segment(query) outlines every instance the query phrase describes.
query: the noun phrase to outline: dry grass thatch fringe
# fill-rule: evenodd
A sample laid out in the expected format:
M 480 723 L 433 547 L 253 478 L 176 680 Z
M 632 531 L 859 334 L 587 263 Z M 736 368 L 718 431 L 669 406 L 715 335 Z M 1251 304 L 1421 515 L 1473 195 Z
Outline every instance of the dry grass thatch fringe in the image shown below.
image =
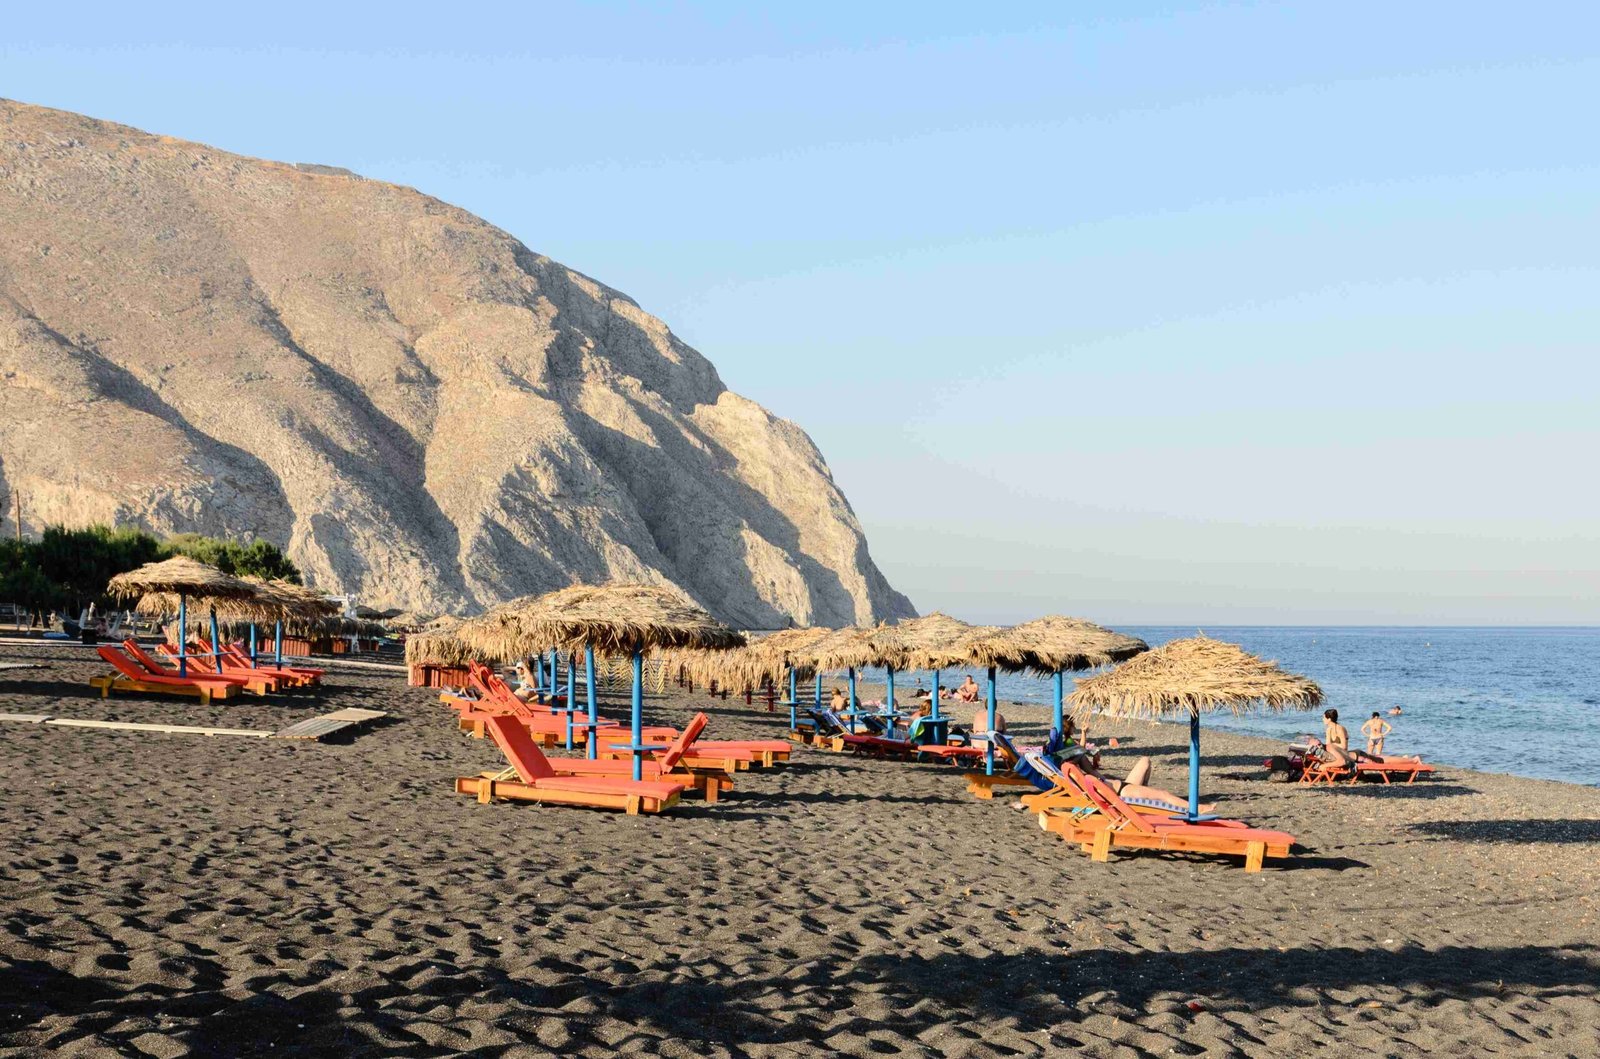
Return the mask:
M 1001 631 L 995 626 L 974 626 L 937 611 L 922 617 L 904 620 L 895 625 L 882 628 L 874 633 L 872 642 L 883 664 L 889 664 L 902 671 L 934 670 L 965 666 L 994 664 L 1003 669 L 1021 669 L 1004 661 L 991 662 L 982 660 L 973 652 L 974 644 Z
M 1239 646 L 1201 636 L 1168 643 L 1126 662 L 1110 672 L 1082 679 L 1070 697 L 1074 714 L 1083 720 L 1095 711 L 1110 717 L 1154 720 L 1167 715 L 1228 709 L 1237 714 L 1264 704 L 1270 710 L 1310 709 L 1322 703 L 1323 693 L 1315 681 L 1283 671 L 1276 664 L 1247 653 Z
M 422 633 L 408 637 L 405 647 L 405 657 L 407 665 L 465 666 L 468 662 L 480 660 L 477 654 L 446 631 Z
M 1030 669 L 1043 675 L 1094 668 L 1124 661 L 1150 650 L 1143 640 L 1107 629 L 1083 619 L 1052 615 L 1003 629 L 971 643 L 974 664 L 1015 670 Z
M 190 599 L 225 599 L 248 600 L 255 596 L 254 588 L 242 580 L 229 576 L 216 568 L 185 556 L 176 556 L 116 575 L 108 582 L 107 593 L 119 599 L 147 596 L 151 594 L 172 594 L 175 612 L 177 594 L 182 593 Z
M 855 626 L 833 630 L 802 648 L 794 648 L 789 651 L 792 660 L 824 672 L 884 664 L 884 656 L 874 645 L 873 638 L 886 627 L 881 626 Z
M 805 649 L 834 633 L 831 629 L 819 627 L 803 627 L 778 632 L 751 640 L 746 646 L 723 651 L 688 649 L 666 652 L 660 656 L 675 676 L 681 676 L 701 685 L 715 684 L 734 691 L 757 690 L 769 682 L 776 686 L 783 684 L 792 665 L 800 678 L 808 679 L 815 669 L 804 657 Z
M 488 660 L 511 661 L 545 649 L 580 650 L 590 645 L 601 654 L 631 655 L 635 650 L 650 652 L 687 647 L 719 649 L 743 646 L 745 637 L 713 619 L 708 613 L 665 588 L 636 584 L 615 584 L 598 586 L 574 586 L 534 598 L 525 598 L 504 604 L 458 626 L 452 634 Z

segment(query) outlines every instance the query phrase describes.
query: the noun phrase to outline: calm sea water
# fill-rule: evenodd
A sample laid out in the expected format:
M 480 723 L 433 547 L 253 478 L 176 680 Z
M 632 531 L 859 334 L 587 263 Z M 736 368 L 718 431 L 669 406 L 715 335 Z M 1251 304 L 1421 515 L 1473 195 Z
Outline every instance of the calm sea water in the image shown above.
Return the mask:
M 1458 628 L 1212 627 L 1206 634 L 1231 642 L 1317 681 L 1351 733 L 1352 746 L 1364 746 L 1358 727 L 1373 712 L 1400 705 L 1403 715 L 1384 718 L 1395 726 L 1385 745 L 1388 752 L 1421 754 L 1426 760 L 1476 769 L 1600 786 L 1600 628 Z M 1321 731 L 1320 711 L 1253 714 L 1236 719 L 1225 713 L 1205 715 L 1202 725 L 1282 738 Z M 1050 703 L 1050 682 L 1021 675 L 1000 675 L 1000 699 Z M 1127 627 L 1120 627 L 1154 645 L 1196 634 L 1194 627 Z M 940 680 L 948 686 L 961 675 L 949 673 Z

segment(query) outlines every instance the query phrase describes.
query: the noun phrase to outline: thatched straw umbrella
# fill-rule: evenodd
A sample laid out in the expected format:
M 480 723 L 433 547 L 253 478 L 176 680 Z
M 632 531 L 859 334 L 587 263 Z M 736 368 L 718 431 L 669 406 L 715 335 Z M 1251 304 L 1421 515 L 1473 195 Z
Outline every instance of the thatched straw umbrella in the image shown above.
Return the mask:
M 281 579 L 268 580 L 246 576 L 246 581 L 252 584 L 259 596 L 271 600 L 278 610 L 274 618 L 274 665 L 283 665 L 282 643 L 286 626 L 297 627 L 338 615 L 341 609 L 339 604 L 304 586 Z M 253 662 L 257 661 L 256 630 L 252 624 L 250 653 Z
M 821 672 L 804 661 L 804 652 L 832 634 L 834 630 L 826 627 L 805 626 L 776 632 L 752 644 L 751 650 L 759 652 L 769 665 L 775 662 L 788 672 L 788 697 L 786 703 L 791 711 L 791 731 L 798 727 L 798 681 L 802 670 L 810 670 L 814 676 L 816 701 L 820 706 L 821 696 Z
M 884 657 L 873 647 L 872 638 L 883 627 L 853 626 L 829 631 L 804 647 L 790 650 L 791 657 L 802 664 L 809 664 L 816 669 L 817 689 L 816 693 L 819 706 L 821 701 L 821 685 L 824 672 L 847 670 L 849 698 L 847 715 L 853 728 L 855 717 L 859 711 L 857 687 L 857 668 L 881 663 Z
M 156 597 L 151 606 L 170 606 L 170 601 L 175 597 L 179 618 L 180 633 L 178 646 L 179 676 L 187 676 L 187 601 L 191 597 L 213 601 L 211 625 L 214 639 L 218 633 L 214 601 L 250 599 L 254 593 L 248 584 L 217 569 L 186 556 L 176 556 L 169 559 L 151 563 L 113 577 L 108 584 L 108 593 L 122 599 L 140 597 L 139 607 L 144 613 L 145 598 Z
M 408 637 L 405 646 L 405 659 L 408 666 L 428 665 L 451 668 L 464 666 L 477 659 L 477 654 L 459 640 L 448 630 L 417 633 Z
M 651 651 L 690 647 L 723 649 L 744 646 L 744 636 L 716 621 L 711 615 L 668 589 L 638 584 L 616 584 L 600 586 L 574 586 L 495 610 L 460 625 L 453 634 L 468 647 L 503 660 L 546 649 L 584 650 L 589 689 L 589 724 L 598 723 L 594 693 L 594 651 L 632 656 L 632 735 L 633 775 L 636 780 L 642 776 L 642 754 L 654 749 L 642 743 L 643 653 Z M 596 753 L 595 739 L 591 728 L 590 755 Z
M 1110 717 L 1155 720 L 1176 713 L 1188 713 L 1190 727 L 1189 819 L 1199 819 L 1200 713 L 1226 708 L 1237 714 L 1261 705 L 1275 711 L 1315 708 L 1324 699 L 1320 687 L 1310 679 L 1285 672 L 1275 664 L 1245 652 L 1241 647 L 1202 636 L 1171 642 L 1128 661 L 1110 672 L 1081 680 L 1071 697 L 1074 713 L 1084 718 L 1096 711 Z
M 936 737 L 942 740 L 939 676 L 942 669 L 954 666 L 980 664 L 987 668 L 987 728 L 993 732 L 997 714 L 996 668 L 1022 668 L 1018 666 L 982 660 L 974 650 L 974 644 L 1001 631 L 995 626 L 974 626 L 937 611 L 925 616 L 906 620 L 888 628 L 874 638 L 874 643 L 885 656 L 892 687 L 892 675 L 895 668 L 910 670 L 926 669 L 932 673 L 930 720 L 934 725 Z M 986 754 L 986 770 L 993 772 L 993 746 L 990 742 Z
M 1107 629 L 1083 619 L 1052 615 L 1001 630 L 972 644 L 977 662 L 981 664 L 997 663 L 1035 670 L 1042 675 L 1053 675 L 1053 727 L 1059 731 L 1063 726 L 1064 672 L 1095 668 L 1125 661 L 1150 649 L 1143 640 Z

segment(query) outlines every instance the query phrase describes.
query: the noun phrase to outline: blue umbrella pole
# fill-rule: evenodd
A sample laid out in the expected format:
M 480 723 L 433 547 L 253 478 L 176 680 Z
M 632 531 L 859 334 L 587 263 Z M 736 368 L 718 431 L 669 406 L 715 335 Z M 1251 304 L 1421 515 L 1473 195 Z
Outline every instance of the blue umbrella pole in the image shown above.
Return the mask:
M 1199 806 L 1200 752 L 1200 721 L 1198 711 L 1191 711 L 1190 730 L 1189 819 L 1194 820 L 1200 819 Z
M 987 670 L 987 733 L 985 759 L 986 774 L 994 775 L 994 743 L 993 738 L 997 716 L 996 667 L 990 666 Z
M 274 644 L 275 666 L 282 666 L 282 643 L 283 623 L 281 619 L 275 622 L 274 637 Z
M 642 740 L 642 688 L 643 682 L 642 651 L 637 649 L 632 653 L 631 723 L 633 748 L 632 752 L 633 766 L 632 770 L 633 778 L 636 782 L 642 780 L 642 763 L 644 751 Z
M 573 712 L 576 708 L 575 697 L 575 657 L 569 653 L 567 672 L 566 689 L 566 747 L 569 751 L 573 749 L 573 737 L 572 724 Z
M 932 680 L 930 704 L 932 719 L 937 720 L 941 718 L 940 695 L 940 672 L 937 668 L 932 673 Z
M 219 633 L 218 621 L 214 604 L 210 607 L 210 619 L 211 639 L 213 655 L 213 663 L 218 674 L 222 674 L 221 651 L 222 646 Z
M 789 669 L 789 705 L 791 717 L 791 731 L 798 731 L 797 669 L 791 665 Z
M 186 595 L 180 593 L 179 629 L 178 644 L 179 677 L 187 677 L 186 635 L 187 617 Z
M 889 737 L 893 737 L 895 722 L 893 715 L 895 711 L 895 669 L 889 665 L 886 669 L 886 682 L 885 713 L 889 715 L 885 717 Z
M 1053 725 L 1055 730 L 1059 732 L 1063 729 L 1064 721 L 1064 676 L 1062 670 L 1057 670 L 1054 675 L 1053 696 Z
M 252 669 L 258 666 L 258 646 L 257 626 L 255 622 L 251 622 L 249 626 L 249 651 Z
M 847 668 L 848 682 L 848 706 L 850 714 L 850 732 L 855 733 L 855 715 L 858 709 L 857 683 L 855 667 Z
M 585 674 L 586 678 L 588 726 L 587 733 L 587 758 L 593 760 L 597 758 L 598 717 L 595 681 L 595 661 L 593 647 L 585 647 Z

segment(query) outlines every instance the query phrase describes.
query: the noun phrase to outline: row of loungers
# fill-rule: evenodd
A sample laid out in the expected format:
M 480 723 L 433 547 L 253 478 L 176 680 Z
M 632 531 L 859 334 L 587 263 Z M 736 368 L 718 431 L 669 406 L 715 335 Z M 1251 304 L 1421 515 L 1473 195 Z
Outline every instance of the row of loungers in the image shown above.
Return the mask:
M 246 691 L 256 695 L 320 684 L 324 671 L 305 667 L 281 668 L 252 666 L 250 660 L 236 644 L 226 645 L 220 654 L 213 656 L 208 644 L 202 643 L 196 653 L 187 657 L 187 673 L 152 656 L 135 641 L 129 638 L 118 645 L 104 645 L 97 648 L 98 655 L 113 668 L 111 674 L 93 678 L 88 682 L 106 698 L 114 691 L 182 695 L 200 698 L 207 706 L 214 700 L 226 700 L 237 693 Z M 177 649 L 163 643 L 157 651 L 176 662 Z
M 980 798 L 992 798 L 998 786 L 1025 786 L 1033 789 L 1019 799 L 1024 807 L 1037 814 L 1041 828 L 1079 845 L 1097 861 L 1106 861 L 1112 848 L 1151 849 L 1243 856 L 1247 872 L 1258 872 L 1265 860 L 1290 856 L 1295 837 L 1283 832 L 1254 828 L 1242 821 L 1216 818 L 1195 821 L 1185 818 L 1186 807 L 1162 801 L 1122 796 L 1105 781 L 1070 762 L 1057 763 L 1040 751 L 1019 751 L 1003 733 L 994 734 L 998 760 L 1002 756 L 1011 766 L 1007 773 L 967 773 L 968 789 Z M 1355 783 L 1364 774 L 1390 782 L 1394 776 L 1406 776 L 1408 783 L 1435 770 L 1433 766 L 1418 761 L 1393 759 L 1388 761 L 1354 762 L 1354 767 L 1309 765 L 1302 782 L 1312 784 L 1347 779 Z
M 992 733 L 996 762 L 1003 767 L 992 774 L 972 770 L 964 774 L 970 792 L 982 799 L 992 799 L 997 788 L 1026 787 L 1021 803 L 1036 814 L 1042 828 L 1084 848 L 1096 862 L 1108 860 L 1111 849 L 1156 849 L 1243 857 L 1246 872 L 1259 872 L 1265 860 L 1289 857 L 1296 839 L 1281 831 L 1254 828 L 1243 821 L 1217 818 L 1186 820 L 1185 807 L 1151 799 L 1125 798 L 1104 781 L 1069 762 L 1058 765 L 1040 751 L 1021 751 L 1002 733 Z M 812 709 L 789 738 L 830 749 L 901 760 L 980 760 L 984 753 L 982 747 L 921 747 L 911 741 L 887 738 L 881 732 L 853 733 L 833 710 Z M 1342 766 L 1319 761 L 1307 767 L 1302 783 L 1356 782 L 1365 775 L 1388 783 L 1402 776 L 1408 783 L 1435 770 L 1433 766 L 1411 760 L 1368 760 Z
M 734 773 L 754 767 L 769 767 L 788 760 L 793 746 L 784 740 L 710 741 L 699 739 L 710 720 L 701 712 L 681 731 L 656 725 L 642 730 L 646 740 L 671 740 L 643 761 L 641 780 L 633 780 L 631 752 L 626 741 L 612 741 L 632 734 L 620 722 L 601 719 L 591 734 L 585 721 L 574 721 L 572 711 L 520 700 L 499 676 L 476 662 L 467 668 L 472 695 L 445 693 L 440 699 L 458 712 L 458 726 L 472 734 L 493 740 L 508 762 L 507 769 L 456 779 L 455 790 L 486 803 L 498 799 L 624 810 L 630 814 L 662 812 L 677 804 L 680 797 L 692 791 L 712 803 L 733 787 Z M 595 760 L 547 757 L 541 749 L 570 738 L 574 746 L 597 740 Z
M 800 727 L 789 732 L 791 740 L 805 743 L 838 753 L 848 752 L 881 759 L 931 761 L 965 764 L 983 761 L 985 752 L 981 746 L 924 743 L 912 738 L 901 739 L 888 735 L 881 718 L 861 717 L 859 722 L 867 731 L 854 731 L 838 713 L 831 709 L 808 709 Z

